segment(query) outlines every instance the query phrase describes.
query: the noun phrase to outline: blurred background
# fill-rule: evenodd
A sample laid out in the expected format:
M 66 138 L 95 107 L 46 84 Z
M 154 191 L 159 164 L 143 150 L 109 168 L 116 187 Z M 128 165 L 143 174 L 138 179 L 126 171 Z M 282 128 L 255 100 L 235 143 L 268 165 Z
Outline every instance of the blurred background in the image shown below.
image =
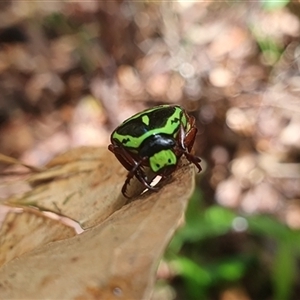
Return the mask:
M 248 299 L 299 299 L 300 291 L 299 269 L 300 247 L 300 73 L 300 6 L 298 1 L 194 1 L 90 1 L 0 1 L 0 152 L 20 159 L 29 164 L 41 166 L 57 154 L 71 148 L 83 145 L 108 146 L 111 131 L 122 121 L 140 110 L 159 104 L 180 104 L 196 117 L 198 130 L 195 151 L 202 159 L 203 172 L 196 177 L 197 187 L 187 212 L 186 224 L 173 239 L 163 261 L 159 266 L 157 284 L 153 299 L 219 299 L 223 300 Z M 0 197 L 7 195 L 4 189 Z

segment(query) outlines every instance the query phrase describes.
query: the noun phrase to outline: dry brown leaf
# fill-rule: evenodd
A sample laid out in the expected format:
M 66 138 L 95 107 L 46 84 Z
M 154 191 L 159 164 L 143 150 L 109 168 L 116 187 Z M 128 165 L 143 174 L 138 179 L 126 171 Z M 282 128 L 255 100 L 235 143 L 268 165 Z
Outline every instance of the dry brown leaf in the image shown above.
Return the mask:
M 187 202 L 193 190 L 194 184 L 194 168 L 191 164 L 179 169 L 174 175 L 171 183 L 166 184 L 158 193 L 147 193 L 109 216 L 105 221 L 75 237 L 69 239 L 48 244 L 21 256 L 16 260 L 10 261 L 0 269 L 0 294 L 2 299 L 46 299 L 148 299 L 152 290 L 158 261 L 174 232 L 182 219 Z M 113 162 L 107 161 L 102 164 L 94 162 L 100 170 L 106 170 L 108 179 L 101 182 L 103 192 L 98 201 L 105 199 L 103 195 L 114 198 L 114 194 L 120 187 L 119 179 L 113 177 L 116 170 Z M 88 198 L 81 201 L 88 202 Z M 92 175 L 88 173 L 87 179 Z M 104 167 L 105 163 L 110 167 Z M 107 194 L 109 189 L 111 193 Z
M 42 169 L 37 167 L 26 164 L 12 157 L 7 156 L 1 153 L 0 154 L 0 162 L 3 163 L 10 165 L 21 165 L 32 170 L 33 171 L 37 171 L 37 172 L 42 170 Z
M 49 218 L 37 211 L 27 209 L 21 213 L 19 212 L 9 212 L 4 220 L 0 229 L 0 267 L 5 263 L 21 255 L 49 242 L 56 241 L 74 236 L 76 233 L 74 229 L 60 222 Z
M 125 204 L 127 200 L 120 192 L 126 176 L 126 171 L 111 153 L 106 148 L 92 147 L 81 147 L 70 151 L 55 158 L 47 165 L 47 169 L 40 173 L 33 175 L 29 180 L 34 187 L 33 190 L 24 194 L 11 197 L 6 202 L 7 204 L 22 205 L 30 205 L 68 217 L 80 223 L 83 228 L 90 227 L 101 222 L 114 212 Z

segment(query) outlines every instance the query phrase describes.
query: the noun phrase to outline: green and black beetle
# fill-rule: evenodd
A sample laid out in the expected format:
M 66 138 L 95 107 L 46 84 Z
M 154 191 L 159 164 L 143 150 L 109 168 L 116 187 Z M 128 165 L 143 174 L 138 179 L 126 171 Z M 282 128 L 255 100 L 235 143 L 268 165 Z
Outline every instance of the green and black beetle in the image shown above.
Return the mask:
M 157 188 L 150 185 L 143 169 L 145 167 L 150 167 L 154 173 L 163 177 L 169 176 L 176 168 L 180 158 L 184 154 L 189 161 L 197 166 L 199 173 L 201 170 L 200 159 L 190 153 L 194 143 L 197 131 L 195 124 L 195 120 L 193 116 L 189 116 L 183 108 L 177 105 L 162 105 L 148 109 L 136 114 L 123 122 L 120 126 L 115 129 L 111 135 L 111 143 L 108 148 L 129 172 L 126 180 L 122 188 L 123 195 L 126 196 L 126 189 L 131 179 L 135 176 L 147 188 L 151 190 L 157 190 Z

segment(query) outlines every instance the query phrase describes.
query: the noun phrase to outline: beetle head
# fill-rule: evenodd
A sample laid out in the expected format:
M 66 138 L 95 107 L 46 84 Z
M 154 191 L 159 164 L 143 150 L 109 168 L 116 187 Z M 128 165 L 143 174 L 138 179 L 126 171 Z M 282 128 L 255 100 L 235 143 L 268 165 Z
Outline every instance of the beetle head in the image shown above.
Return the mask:
M 166 150 L 162 150 L 149 157 L 149 163 L 152 170 L 154 172 L 160 175 L 165 176 L 169 175 L 170 174 L 175 170 L 177 163 L 177 157 L 173 151 L 174 150 L 168 149 Z

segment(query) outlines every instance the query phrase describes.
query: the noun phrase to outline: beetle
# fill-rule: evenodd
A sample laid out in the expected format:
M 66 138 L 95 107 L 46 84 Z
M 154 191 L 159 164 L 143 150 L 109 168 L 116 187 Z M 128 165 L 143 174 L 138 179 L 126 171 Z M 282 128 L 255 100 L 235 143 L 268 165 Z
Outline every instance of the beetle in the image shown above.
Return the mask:
M 147 109 L 136 114 L 126 120 L 111 133 L 111 144 L 107 147 L 116 157 L 119 161 L 129 172 L 122 188 L 123 195 L 128 198 L 126 194 L 127 186 L 134 175 L 147 189 L 157 191 L 159 188 L 151 186 L 144 171 L 144 167 L 150 167 L 154 174 L 159 175 L 163 178 L 170 176 L 175 170 L 182 155 L 185 155 L 188 161 L 192 163 L 198 168 L 199 173 L 202 169 L 199 163 L 201 159 L 191 153 L 197 132 L 195 124 L 195 118 L 187 114 L 185 110 L 178 105 L 161 105 Z

